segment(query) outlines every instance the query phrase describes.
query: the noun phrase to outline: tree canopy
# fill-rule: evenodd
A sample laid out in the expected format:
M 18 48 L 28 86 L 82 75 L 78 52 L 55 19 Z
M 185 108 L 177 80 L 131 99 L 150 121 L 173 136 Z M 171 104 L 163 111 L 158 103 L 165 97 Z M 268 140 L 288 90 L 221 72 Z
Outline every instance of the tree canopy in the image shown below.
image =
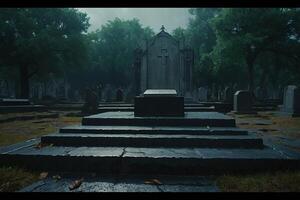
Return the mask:
M 2 8 L 0 14 L 0 72 L 2 78 L 16 80 L 19 84 L 19 97 L 28 98 L 29 84 L 32 79 L 42 81 L 50 77 L 64 77 L 75 87 L 93 86 L 101 84 L 109 84 L 115 87 L 128 86 L 133 82 L 133 53 L 135 48 L 139 47 L 141 42 L 155 35 L 151 27 L 144 27 L 138 19 L 126 20 L 116 18 L 99 27 L 95 32 L 87 32 L 90 25 L 88 15 L 72 8 Z M 222 86 L 239 85 L 239 88 L 247 88 L 252 91 L 257 86 L 264 86 L 268 85 L 275 87 L 300 83 L 300 33 L 300 10 L 296 8 L 193 8 L 189 10 L 191 16 L 187 28 L 178 27 L 171 34 L 178 40 L 182 40 L 194 50 L 195 64 L 193 71 L 194 87 L 218 85 Z

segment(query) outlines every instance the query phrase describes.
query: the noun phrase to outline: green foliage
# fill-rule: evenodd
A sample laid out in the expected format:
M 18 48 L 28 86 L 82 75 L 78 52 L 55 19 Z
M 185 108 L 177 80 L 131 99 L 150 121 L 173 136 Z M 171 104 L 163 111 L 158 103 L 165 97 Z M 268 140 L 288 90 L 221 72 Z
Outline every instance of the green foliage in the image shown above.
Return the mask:
M 20 69 L 21 79 L 27 82 L 34 74 L 38 74 L 41 79 L 51 73 L 60 73 L 65 71 L 68 66 L 77 66 L 84 65 L 86 58 L 86 51 L 83 34 L 89 26 L 87 15 L 79 12 L 75 9 L 63 8 L 1 8 L 0 17 L 0 36 L 1 40 L 0 49 L 0 62 L 2 66 L 8 66 L 9 68 L 16 67 Z M 27 71 L 21 71 L 25 66 Z
M 125 86 L 132 82 L 133 78 L 133 70 L 132 66 L 134 57 L 133 53 L 134 49 L 140 46 L 140 42 L 144 40 L 148 39 L 154 35 L 154 32 L 149 27 L 143 28 L 137 19 L 129 20 L 122 20 L 116 17 L 113 21 L 109 21 L 99 29 L 94 32 L 90 33 L 89 36 L 92 40 L 92 45 L 91 43 L 93 49 L 91 57 L 92 61 L 93 69 L 91 72 L 97 74 L 93 79 L 103 83 L 108 83 L 118 87 L 119 86 Z
M 195 52 L 195 56 L 194 83 L 196 87 L 203 85 L 210 85 L 214 83 L 222 85 L 229 85 L 236 83 L 241 86 L 248 84 L 249 88 L 253 89 L 254 85 L 263 85 L 267 83 L 275 87 L 279 85 L 294 84 L 299 84 L 300 75 L 299 58 L 300 39 L 299 28 L 300 9 L 276 8 L 194 8 L 190 9 L 191 17 L 187 29 L 178 28 L 173 33 L 174 37 L 184 36 L 186 43 L 190 44 Z
M 223 60 L 227 63 L 239 63 L 239 65 L 247 68 L 249 78 L 248 82 L 249 88 L 253 88 L 254 76 L 255 78 L 254 66 L 259 66 L 259 69 L 264 70 L 267 72 L 274 70 L 278 72 L 278 64 L 276 64 L 277 58 L 285 59 L 286 62 L 294 60 L 295 66 L 299 58 L 298 55 L 299 41 L 291 38 L 299 36 L 295 34 L 295 26 L 293 25 L 295 16 L 300 14 L 294 9 L 266 8 L 249 8 L 239 9 L 235 8 L 233 9 L 223 9 L 219 16 L 215 18 L 212 22 L 217 38 L 217 43 L 213 51 L 215 64 L 219 66 Z M 275 74 L 267 73 L 267 76 L 278 76 Z M 274 83 L 274 77 L 268 77 L 270 81 L 272 78 Z M 263 55 L 258 62 L 259 57 Z M 224 66 L 227 67 L 226 63 Z

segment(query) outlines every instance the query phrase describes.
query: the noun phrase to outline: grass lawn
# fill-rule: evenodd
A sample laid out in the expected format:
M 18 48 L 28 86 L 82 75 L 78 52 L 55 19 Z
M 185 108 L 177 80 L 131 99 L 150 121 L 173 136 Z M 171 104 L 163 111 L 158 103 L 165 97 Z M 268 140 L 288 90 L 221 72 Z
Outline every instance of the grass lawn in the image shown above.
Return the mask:
M 249 129 L 253 129 L 262 132 L 263 134 L 275 136 L 286 136 L 291 138 L 300 139 L 300 117 L 294 117 L 294 118 L 286 116 L 279 116 L 275 115 L 271 112 L 258 112 L 258 114 L 246 115 L 237 115 L 231 114 L 236 120 L 237 126 L 241 128 Z M 266 121 L 266 120 L 271 122 L 271 124 L 256 124 L 255 121 L 259 121 L 260 120 Z
M 14 167 L 0 167 L 0 192 L 12 192 L 17 191 L 23 188 L 24 187 L 29 185 L 33 183 L 38 180 L 39 180 L 39 173 L 37 172 L 30 172 Z
M 279 171 L 271 173 L 272 172 L 266 173 L 247 175 L 227 175 L 221 176 L 217 178 L 217 185 L 220 189 L 220 191 L 225 192 L 300 192 L 300 171 Z
M 41 119 L 20 121 L 18 120 L 16 121 L 0 123 L 0 146 L 4 146 L 13 144 L 37 137 L 55 132 L 60 128 L 64 126 L 79 124 L 81 123 L 81 117 L 68 117 L 60 115 L 59 118 L 47 118 Z M 32 184 L 34 182 L 39 180 L 39 172 L 33 172 L 29 171 L 16 167 L 6 167 L 0 166 L 0 192 L 10 192 L 17 191 L 28 185 Z M 1 118 L 19 116 L 23 113 L 17 113 L 15 114 L 10 114 L 6 116 L 2 115 L 0 117 Z M 30 113 L 24 113 L 24 115 L 30 115 Z
M 44 135 L 56 132 L 60 128 L 64 126 L 79 124 L 81 123 L 81 117 L 68 117 L 60 115 L 58 118 L 46 118 L 42 119 L 30 120 L 18 121 L 20 120 L 10 122 L 0 123 L 0 146 L 4 146 L 13 144 L 30 139 Z

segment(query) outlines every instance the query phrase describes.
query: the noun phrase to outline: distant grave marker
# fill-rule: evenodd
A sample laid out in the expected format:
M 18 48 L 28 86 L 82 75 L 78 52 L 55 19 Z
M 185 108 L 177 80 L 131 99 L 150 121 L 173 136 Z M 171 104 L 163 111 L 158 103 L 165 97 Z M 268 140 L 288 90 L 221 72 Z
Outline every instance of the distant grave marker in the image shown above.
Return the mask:
M 298 87 L 294 85 L 288 85 L 285 90 L 284 97 L 283 112 L 290 115 L 294 117 L 299 117 L 300 115 L 300 91 L 299 87 Z
M 252 110 L 252 96 L 250 92 L 245 90 L 239 90 L 241 91 L 237 91 L 234 95 L 234 112 L 238 114 L 255 114 L 256 112 Z

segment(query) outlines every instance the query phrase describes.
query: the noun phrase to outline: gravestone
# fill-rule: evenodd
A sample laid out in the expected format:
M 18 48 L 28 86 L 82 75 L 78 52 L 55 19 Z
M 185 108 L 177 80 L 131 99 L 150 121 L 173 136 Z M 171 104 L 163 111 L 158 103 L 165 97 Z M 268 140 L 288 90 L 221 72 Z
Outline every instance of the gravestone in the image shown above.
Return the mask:
M 121 102 L 119 101 L 123 101 L 124 97 L 124 93 L 121 88 L 118 88 L 117 92 L 116 93 L 116 101 Z
M 96 113 L 98 108 L 98 101 L 97 94 L 91 90 L 90 89 L 86 89 L 85 92 L 85 101 L 84 105 L 82 109 L 82 112 L 88 114 Z
M 234 113 L 239 114 L 252 114 L 256 113 L 256 112 L 252 110 L 252 96 L 250 92 L 245 90 L 239 90 L 241 91 L 237 91 L 234 95 Z
M 234 94 L 231 88 L 229 87 L 225 87 L 224 94 L 224 102 L 229 103 L 233 103 L 233 98 Z
M 218 88 L 217 97 L 217 101 L 222 101 L 223 99 L 223 92 L 221 88 L 221 87 Z
M 113 95 L 112 91 L 113 89 L 110 84 L 107 84 L 105 88 L 104 96 L 105 94 L 104 98 L 106 102 L 111 102 L 113 100 L 113 96 L 112 93 Z
M 187 96 L 191 97 L 192 89 L 192 77 L 193 55 L 193 51 L 182 42 L 184 41 L 178 41 L 165 31 L 165 29 L 162 25 L 161 31 L 155 36 L 140 46 L 143 46 L 139 49 L 136 49 L 134 53 L 135 55 L 135 60 L 134 65 L 135 71 L 136 93 L 137 95 L 144 91 L 148 89 L 175 89 L 179 95 L 183 96 Z
M 299 87 L 298 87 L 294 85 L 290 85 L 286 87 L 284 94 L 284 100 L 283 111 L 288 114 L 292 116 L 293 117 L 299 117 L 300 115 L 300 91 Z
M 254 90 L 256 91 L 254 92 L 257 99 L 257 100 L 262 101 L 266 100 L 267 98 L 268 100 L 268 92 L 266 88 L 264 87 L 258 87 Z
M 200 102 L 206 102 L 207 101 L 208 91 L 206 87 L 202 87 L 198 88 L 198 98 Z

